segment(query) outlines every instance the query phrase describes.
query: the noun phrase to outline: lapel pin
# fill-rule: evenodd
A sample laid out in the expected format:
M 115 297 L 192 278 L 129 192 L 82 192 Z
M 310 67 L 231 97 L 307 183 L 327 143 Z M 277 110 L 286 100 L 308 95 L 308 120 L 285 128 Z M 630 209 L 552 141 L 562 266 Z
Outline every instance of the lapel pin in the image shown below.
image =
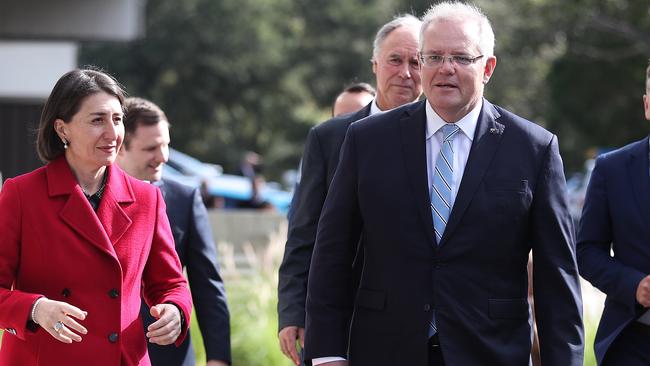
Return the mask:
M 500 132 L 498 128 L 493 127 L 491 128 L 490 128 L 489 132 L 492 134 L 499 134 Z

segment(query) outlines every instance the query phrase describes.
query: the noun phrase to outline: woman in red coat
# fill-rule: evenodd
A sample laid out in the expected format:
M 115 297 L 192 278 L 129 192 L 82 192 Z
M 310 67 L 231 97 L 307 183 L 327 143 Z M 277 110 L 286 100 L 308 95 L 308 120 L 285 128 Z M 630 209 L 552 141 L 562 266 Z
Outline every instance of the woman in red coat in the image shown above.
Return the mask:
M 37 152 L 47 165 L 32 172 L 6 181 L 0 194 L 0 327 L 5 329 L 0 350 L 0 365 L 149 365 L 146 341 L 161 344 L 181 343 L 187 333 L 191 307 L 190 295 L 175 251 L 162 197 L 156 187 L 128 176 L 113 163 L 123 140 L 124 128 L 122 123 L 124 94 L 120 86 L 112 77 L 95 70 L 75 70 L 66 74 L 57 82 L 43 110 L 37 137 Z M 152 308 L 151 312 L 158 320 L 144 333 L 139 313 L 141 294 Z

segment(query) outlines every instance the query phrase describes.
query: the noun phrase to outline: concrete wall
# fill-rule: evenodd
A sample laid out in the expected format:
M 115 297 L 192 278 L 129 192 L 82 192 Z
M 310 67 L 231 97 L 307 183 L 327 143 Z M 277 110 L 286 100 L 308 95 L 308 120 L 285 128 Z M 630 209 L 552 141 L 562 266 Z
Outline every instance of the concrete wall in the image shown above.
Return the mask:
M 252 210 L 222 210 L 217 209 L 208 211 L 214 238 L 217 248 L 222 275 L 227 278 L 239 277 L 259 273 L 272 276 L 277 269 L 282 257 L 286 240 L 287 222 L 285 215 L 266 211 Z
M 144 24 L 144 12 L 145 0 L 59 0 L 53 1 L 31 0 L 0 0 L 0 38 L 27 39 L 101 40 L 120 41 L 128 41 L 139 37 L 143 34 Z

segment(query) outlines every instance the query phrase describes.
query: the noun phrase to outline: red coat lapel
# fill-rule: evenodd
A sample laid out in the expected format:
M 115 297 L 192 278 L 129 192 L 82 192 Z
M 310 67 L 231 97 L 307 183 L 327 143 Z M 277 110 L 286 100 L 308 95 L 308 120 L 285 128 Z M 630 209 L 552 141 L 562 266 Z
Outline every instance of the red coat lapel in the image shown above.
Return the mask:
M 129 204 L 135 201 L 131 187 L 127 177 L 123 171 L 115 165 L 108 166 L 108 178 L 105 192 L 97 211 L 97 215 L 104 228 L 106 234 L 114 246 L 122 236 L 128 229 L 132 223 L 132 221 L 123 209 L 121 204 Z
M 134 201 L 133 194 L 127 179 L 123 172 L 114 166 L 109 166 L 106 189 L 97 212 L 95 213 L 84 195 L 64 157 L 62 157 L 48 164 L 46 171 L 49 197 L 65 195 L 69 197 L 59 215 L 68 226 L 99 249 L 116 258 L 114 245 L 129 227 L 131 223 L 130 219 L 118 204 L 122 202 L 128 203 Z

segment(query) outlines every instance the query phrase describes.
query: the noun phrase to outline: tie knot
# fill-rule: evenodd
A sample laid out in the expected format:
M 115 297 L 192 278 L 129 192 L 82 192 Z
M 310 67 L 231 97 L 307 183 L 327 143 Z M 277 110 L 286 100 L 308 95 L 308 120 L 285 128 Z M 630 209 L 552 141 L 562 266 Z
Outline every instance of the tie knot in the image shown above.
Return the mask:
M 459 129 L 459 127 L 454 123 L 446 123 L 441 129 L 443 133 L 444 138 L 443 141 L 448 141 L 452 140 L 455 136 Z

